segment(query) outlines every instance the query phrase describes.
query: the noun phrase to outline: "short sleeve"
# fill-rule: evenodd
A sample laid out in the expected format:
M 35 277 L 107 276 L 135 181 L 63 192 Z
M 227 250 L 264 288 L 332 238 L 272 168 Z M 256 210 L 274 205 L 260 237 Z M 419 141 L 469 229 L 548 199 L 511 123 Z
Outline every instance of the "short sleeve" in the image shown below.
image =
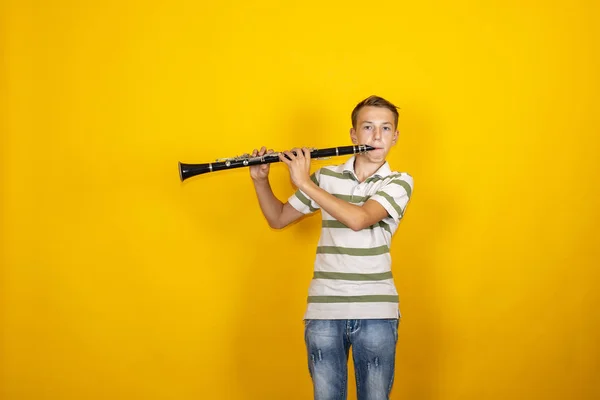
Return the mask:
M 304 214 L 308 214 L 316 211 L 321 207 L 302 191 L 298 188 L 295 193 L 291 195 L 288 199 L 288 203 L 298 211 Z M 320 169 L 313 173 L 310 177 L 313 182 L 319 186 L 320 176 Z
M 390 181 L 379 189 L 370 199 L 376 201 L 382 205 L 397 224 L 403 216 L 413 191 L 414 182 L 411 175 L 403 173 L 393 177 Z

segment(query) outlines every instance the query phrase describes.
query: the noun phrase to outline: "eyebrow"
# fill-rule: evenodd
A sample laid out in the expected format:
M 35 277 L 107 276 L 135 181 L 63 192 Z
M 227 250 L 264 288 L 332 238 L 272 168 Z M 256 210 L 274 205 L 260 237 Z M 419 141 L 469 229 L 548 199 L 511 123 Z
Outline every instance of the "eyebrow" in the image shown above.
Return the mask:
M 374 123 L 371 121 L 362 121 L 362 124 L 367 123 Z M 390 122 L 385 122 L 382 124 L 387 124 L 392 125 L 392 123 Z

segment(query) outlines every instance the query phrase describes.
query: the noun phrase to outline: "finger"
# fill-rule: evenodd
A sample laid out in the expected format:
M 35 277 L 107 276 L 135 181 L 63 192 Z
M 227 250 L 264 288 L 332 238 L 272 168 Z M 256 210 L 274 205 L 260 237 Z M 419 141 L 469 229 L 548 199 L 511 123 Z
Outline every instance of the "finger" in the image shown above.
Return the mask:
M 292 151 L 296 154 L 296 158 L 303 158 L 303 154 L 301 150 L 298 148 L 293 148 Z
M 280 161 L 283 162 L 288 165 L 292 162 L 287 158 L 286 157 L 284 152 L 279 152 L 278 155 Z
M 260 156 L 264 155 L 266 149 L 265 146 L 262 146 L 260 150 L 259 155 Z
M 254 149 L 252 153 L 252 155 L 253 157 L 257 155 L 257 149 Z
M 311 156 L 311 154 L 309 153 L 311 153 L 309 149 L 305 147 L 303 147 L 303 152 L 306 159 L 310 160 Z
M 291 151 L 285 150 L 287 151 L 283 151 L 283 155 L 284 154 L 291 160 L 295 159 L 295 155 Z
M 269 149 L 267 152 L 269 154 L 271 154 L 275 151 L 273 149 Z

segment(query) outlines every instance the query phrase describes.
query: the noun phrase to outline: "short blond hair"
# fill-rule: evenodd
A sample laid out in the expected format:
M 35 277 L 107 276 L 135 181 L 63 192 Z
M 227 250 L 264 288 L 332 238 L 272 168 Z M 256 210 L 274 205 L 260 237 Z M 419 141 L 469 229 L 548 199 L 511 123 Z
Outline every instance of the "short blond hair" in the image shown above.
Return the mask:
M 357 104 L 353 110 L 351 114 L 352 127 L 356 128 L 358 114 L 363 107 L 371 106 L 376 107 L 380 107 L 389 109 L 393 113 L 394 117 L 394 126 L 397 127 L 399 114 L 398 111 L 398 107 L 393 104 L 387 100 L 379 96 L 371 95 Z

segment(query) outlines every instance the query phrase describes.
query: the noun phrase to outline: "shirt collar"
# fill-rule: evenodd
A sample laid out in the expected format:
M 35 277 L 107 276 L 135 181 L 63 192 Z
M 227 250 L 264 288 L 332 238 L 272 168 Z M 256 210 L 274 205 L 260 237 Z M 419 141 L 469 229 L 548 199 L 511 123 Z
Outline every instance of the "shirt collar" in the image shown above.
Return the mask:
M 354 155 L 346 161 L 343 165 L 343 173 L 349 173 L 355 178 L 357 178 L 354 168 L 354 163 L 357 156 Z M 381 165 L 379 169 L 371 176 L 366 178 L 368 179 L 373 176 L 377 176 L 378 177 L 383 178 L 391 174 L 391 170 L 388 162 L 386 160 L 385 163 Z

